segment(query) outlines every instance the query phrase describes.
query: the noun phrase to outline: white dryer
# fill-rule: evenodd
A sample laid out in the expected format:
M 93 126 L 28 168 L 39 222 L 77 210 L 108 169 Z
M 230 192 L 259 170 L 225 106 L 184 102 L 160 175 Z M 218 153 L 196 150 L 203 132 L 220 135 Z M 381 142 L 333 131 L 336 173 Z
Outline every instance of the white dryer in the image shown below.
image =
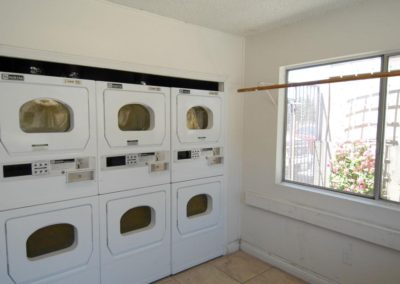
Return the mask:
M 95 90 L 95 86 L 93 81 L 34 75 L 20 74 L 0 73 L 0 186 L 1 190 L 0 211 L 19 207 L 89 196 L 97 194 L 97 184 L 95 180 L 96 161 Z
M 169 183 L 170 177 L 170 88 L 116 83 L 96 82 L 97 89 L 98 131 L 99 143 L 99 190 L 101 194 Z
M 172 235 L 172 273 L 176 273 L 196 265 L 224 254 L 225 253 L 224 238 L 224 190 L 222 177 L 211 177 L 172 184 L 172 197 Z
M 149 283 L 169 275 L 171 271 L 171 251 L 170 242 L 171 238 L 170 209 L 170 184 L 109 194 L 100 195 L 100 205 L 101 219 L 100 223 L 101 243 L 101 282 L 114 284 Z
M 100 279 L 99 266 L 99 231 L 97 215 L 98 209 L 98 197 L 89 197 L 78 199 L 0 212 L 0 284 L 25 284 L 29 283 L 42 284 L 99 283 Z
M 176 182 L 200 178 L 223 175 L 224 125 L 224 96 L 222 92 L 186 89 L 172 88 L 171 93 L 171 118 L 172 162 L 172 168 L 171 172 L 172 182 Z

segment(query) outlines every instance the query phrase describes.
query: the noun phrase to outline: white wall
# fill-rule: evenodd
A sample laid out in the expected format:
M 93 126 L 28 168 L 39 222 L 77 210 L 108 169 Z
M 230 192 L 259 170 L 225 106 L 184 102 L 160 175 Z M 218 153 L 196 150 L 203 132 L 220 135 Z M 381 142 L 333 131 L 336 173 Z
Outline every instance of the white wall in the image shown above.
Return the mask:
M 230 243 L 239 238 L 240 228 L 239 200 L 241 180 L 242 120 L 243 98 L 235 94 L 235 90 L 243 84 L 244 56 L 244 39 L 234 36 L 154 15 L 101 0 L 0 0 L 0 55 L 7 55 L 33 58 L 99 66 L 191 78 L 225 81 L 225 88 L 228 105 L 227 155 L 228 223 L 228 239 Z
M 382 202 L 378 202 L 376 206 L 368 200 L 302 188 L 294 188 L 286 184 L 276 184 L 276 163 L 280 153 L 277 141 L 278 129 L 278 111 L 266 94 L 244 94 L 244 138 L 243 187 L 246 192 L 246 202 L 254 206 L 243 205 L 242 224 L 242 247 L 313 282 L 366 283 L 400 283 L 400 254 L 399 250 L 400 206 Z M 294 64 L 368 52 L 400 49 L 400 37 L 398 36 L 400 1 L 367 1 L 359 5 L 310 19 L 272 31 L 246 38 L 246 49 L 245 86 L 253 86 L 260 82 L 279 82 L 279 67 Z

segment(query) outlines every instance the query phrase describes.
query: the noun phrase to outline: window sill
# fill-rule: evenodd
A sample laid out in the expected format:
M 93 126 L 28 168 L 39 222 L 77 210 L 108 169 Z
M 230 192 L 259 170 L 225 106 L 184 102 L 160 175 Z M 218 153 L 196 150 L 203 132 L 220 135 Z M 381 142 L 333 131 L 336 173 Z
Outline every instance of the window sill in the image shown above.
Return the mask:
M 272 198 L 266 194 L 262 194 L 250 191 L 245 191 L 245 204 L 251 206 L 307 223 L 343 234 L 385 247 L 400 251 L 400 228 L 395 228 L 384 225 L 379 225 L 355 218 L 342 215 L 306 205 L 293 202 L 283 199 Z M 382 204 L 372 205 L 372 200 L 360 201 L 368 206 L 375 206 L 382 207 L 383 210 L 395 210 L 395 213 L 400 215 L 399 209 L 388 206 L 383 206 Z M 346 199 L 354 199 L 354 197 L 346 197 Z M 287 187 L 287 184 L 280 184 Z M 309 191 L 313 191 L 311 188 Z

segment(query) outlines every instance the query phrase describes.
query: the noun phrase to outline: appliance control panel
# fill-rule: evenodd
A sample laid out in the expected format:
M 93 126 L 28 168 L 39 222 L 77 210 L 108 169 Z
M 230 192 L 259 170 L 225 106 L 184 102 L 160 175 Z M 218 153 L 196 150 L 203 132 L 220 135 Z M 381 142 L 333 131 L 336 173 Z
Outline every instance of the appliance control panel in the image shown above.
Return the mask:
M 149 172 L 156 172 L 165 171 L 169 170 L 169 151 L 158 151 L 156 152 L 132 153 L 123 155 L 113 156 L 107 156 L 102 158 L 102 164 L 101 166 L 102 170 L 108 170 L 124 168 L 133 168 L 148 167 Z
M 206 160 L 208 165 L 212 165 L 223 164 L 223 148 L 221 147 L 212 147 L 210 148 L 198 148 L 187 150 L 176 151 L 174 157 L 174 161 L 176 162 L 180 162 L 194 160 Z
M 43 177 L 66 176 L 66 183 L 81 181 L 94 180 L 95 170 L 95 157 L 81 157 L 79 158 L 73 158 L 49 160 L 43 160 L 12 164 L 5 164 L 1 165 L 1 178 L 4 180 L 8 180 L 32 178 Z M 71 179 L 70 176 L 77 176 L 80 178 Z

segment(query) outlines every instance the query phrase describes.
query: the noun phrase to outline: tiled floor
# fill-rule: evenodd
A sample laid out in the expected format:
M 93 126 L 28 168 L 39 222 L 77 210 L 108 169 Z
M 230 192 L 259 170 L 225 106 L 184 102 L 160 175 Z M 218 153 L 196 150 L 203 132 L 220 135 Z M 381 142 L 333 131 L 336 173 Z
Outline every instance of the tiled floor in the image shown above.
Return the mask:
M 241 251 L 222 257 L 216 259 L 182 272 L 173 276 L 158 281 L 157 284 L 236 284 L 240 283 L 253 284 L 304 284 L 307 283 L 274 267 L 260 260 Z

